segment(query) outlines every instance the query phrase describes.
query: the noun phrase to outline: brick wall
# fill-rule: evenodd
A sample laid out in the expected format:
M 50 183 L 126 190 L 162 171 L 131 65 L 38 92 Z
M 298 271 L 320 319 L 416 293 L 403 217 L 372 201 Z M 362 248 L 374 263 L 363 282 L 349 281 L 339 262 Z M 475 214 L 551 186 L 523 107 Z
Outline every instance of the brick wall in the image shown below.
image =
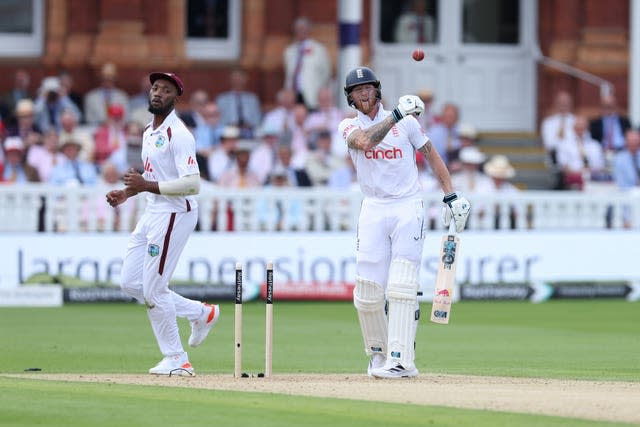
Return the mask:
M 291 24 L 297 16 L 306 15 L 314 21 L 313 36 L 328 47 L 334 68 L 338 54 L 337 1 L 315 0 L 244 0 L 242 8 L 242 42 L 240 58 L 237 62 L 192 61 L 185 57 L 183 36 L 185 32 L 184 0 L 47 0 L 45 56 L 35 59 L 0 59 L 0 72 L 10 77 L 17 67 L 23 67 L 31 72 L 34 91 L 43 76 L 55 74 L 62 68 L 69 69 L 80 92 L 84 92 L 98 85 L 97 71 L 103 62 L 110 60 L 119 64 L 119 85 L 130 93 L 137 93 L 141 76 L 154 69 L 171 69 L 180 73 L 187 85 L 187 97 L 194 88 L 205 88 L 212 96 L 226 89 L 228 71 L 239 64 L 247 69 L 250 77 L 250 90 L 257 92 L 268 109 L 273 103 L 275 94 L 283 83 L 282 53 L 291 39 Z M 539 35 L 541 47 L 544 54 L 613 81 L 621 107 L 626 109 L 628 97 L 629 0 L 539 0 Z M 597 88 L 545 67 L 538 67 L 538 116 L 542 117 L 549 110 L 554 94 L 562 88 L 573 92 L 577 108 L 588 113 L 597 112 L 599 92 Z M 364 16 L 361 36 L 364 62 L 369 59 L 370 15 L 371 6 L 369 0 L 363 0 Z M 12 85 L 11 77 L 0 81 L 0 93 Z

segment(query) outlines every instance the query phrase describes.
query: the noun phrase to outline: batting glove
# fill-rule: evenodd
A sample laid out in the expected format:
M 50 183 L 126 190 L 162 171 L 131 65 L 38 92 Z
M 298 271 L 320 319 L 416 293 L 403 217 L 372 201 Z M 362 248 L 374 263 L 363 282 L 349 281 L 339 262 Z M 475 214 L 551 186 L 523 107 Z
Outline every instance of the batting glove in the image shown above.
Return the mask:
M 446 195 L 443 200 L 446 205 L 442 210 L 442 218 L 444 225 L 448 227 L 452 219 L 453 219 L 457 232 L 461 232 L 465 227 L 469 214 L 471 206 L 468 200 L 456 192 L 454 192 Z
M 414 95 L 405 95 L 401 97 L 400 96 L 398 106 L 393 110 L 392 114 L 395 122 L 399 122 L 403 118 L 408 115 L 411 114 L 418 116 L 424 112 L 425 106 L 423 101 L 418 97 Z

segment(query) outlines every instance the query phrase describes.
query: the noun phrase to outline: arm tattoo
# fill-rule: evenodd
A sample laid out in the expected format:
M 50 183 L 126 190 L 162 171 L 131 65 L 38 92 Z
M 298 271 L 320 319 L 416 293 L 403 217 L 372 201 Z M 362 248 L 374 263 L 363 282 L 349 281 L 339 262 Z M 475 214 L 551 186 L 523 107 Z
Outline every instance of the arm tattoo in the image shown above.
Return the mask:
M 372 148 L 379 144 L 389 131 L 394 125 L 393 117 L 390 115 L 380 122 L 363 131 L 357 130 L 351 133 L 347 139 L 348 147 L 361 150 L 367 150 Z
M 383 121 L 365 130 L 365 134 L 374 146 L 380 143 L 385 136 L 389 131 L 395 124 L 392 115 L 386 117 Z
M 426 157 L 424 158 L 428 158 L 432 149 L 432 144 L 430 140 L 421 147 L 420 147 L 418 151 L 419 151 Z

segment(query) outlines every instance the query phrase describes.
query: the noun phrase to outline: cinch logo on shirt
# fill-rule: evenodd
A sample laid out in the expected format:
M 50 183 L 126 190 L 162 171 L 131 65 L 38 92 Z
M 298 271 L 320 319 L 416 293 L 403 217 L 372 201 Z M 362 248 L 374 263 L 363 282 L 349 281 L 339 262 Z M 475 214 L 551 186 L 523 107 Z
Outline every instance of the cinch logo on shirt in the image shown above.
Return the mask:
M 375 149 L 375 148 L 367 150 L 364 153 L 366 159 L 375 159 L 373 160 L 382 159 L 393 159 L 402 158 L 403 156 L 402 150 L 396 147 L 394 148 L 385 150 L 381 149 Z
M 195 165 L 196 163 L 194 159 L 190 156 L 189 157 L 187 161 L 187 164 L 190 165 Z
M 153 171 L 151 164 L 148 158 L 145 159 L 144 168 L 145 172 L 147 172 L 152 173 Z

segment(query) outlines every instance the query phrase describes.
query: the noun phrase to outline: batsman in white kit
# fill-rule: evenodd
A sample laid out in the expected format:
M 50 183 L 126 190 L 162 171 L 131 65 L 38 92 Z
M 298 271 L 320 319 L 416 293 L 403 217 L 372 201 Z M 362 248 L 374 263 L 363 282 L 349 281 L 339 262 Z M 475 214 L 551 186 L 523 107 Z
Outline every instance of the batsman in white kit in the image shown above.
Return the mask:
M 356 282 L 354 292 L 354 304 L 357 311 L 366 353 L 370 358 L 367 373 L 376 378 L 407 378 L 419 375 L 415 363 L 415 339 L 419 315 L 418 299 L 419 275 L 426 229 L 422 191 L 416 163 L 416 150 L 420 151 L 428 161 L 432 171 L 444 194 L 443 222 L 448 226 L 453 219 L 457 232 L 463 231 L 470 209 L 470 202 L 453 190 L 450 175 L 445 164 L 416 119 L 424 110 L 424 103 L 415 95 L 401 96 L 397 107 L 392 111 L 384 110 L 381 101 L 381 84 L 372 70 L 366 67 L 358 67 L 347 73 L 344 91 L 349 105 L 357 110 L 357 117 L 344 119 L 339 126 L 357 173 L 357 178 L 364 197 L 358 221 L 356 257 Z
M 195 195 L 199 193 L 200 176 L 196 158 L 194 137 L 177 115 L 175 109 L 176 100 L 184 92 L 183 83 L 176 74 L 164 72 L 150 73 L 149 111 L 153 114 L 153 121 L 145 128 L 141 155 L 145 169 L 142 175 L 131 168 L 124 176 L 125 188 L 111 191 L 106 195 L 107 202 L 114 207 L 122 203 L 128 198 L 143 192 L 147 192 L 147 202 L 145 210 L 130 237 L 121 273 L 121 286 L 124 292 L 146 305 L 150 323 L 163 358 L 149 373 L 160 375 L 194 375 L 194 370 L 182 345 L 177 324 L 177 317 L 190 319 L 192 329 L 188 345 L 195 347 L 202 343 L 220 316 L 219 305 L 211 305 L 185 298 L 169 289 L 169 283 L 190 234 L 195 228 L 198 218 L 198 207 Z

